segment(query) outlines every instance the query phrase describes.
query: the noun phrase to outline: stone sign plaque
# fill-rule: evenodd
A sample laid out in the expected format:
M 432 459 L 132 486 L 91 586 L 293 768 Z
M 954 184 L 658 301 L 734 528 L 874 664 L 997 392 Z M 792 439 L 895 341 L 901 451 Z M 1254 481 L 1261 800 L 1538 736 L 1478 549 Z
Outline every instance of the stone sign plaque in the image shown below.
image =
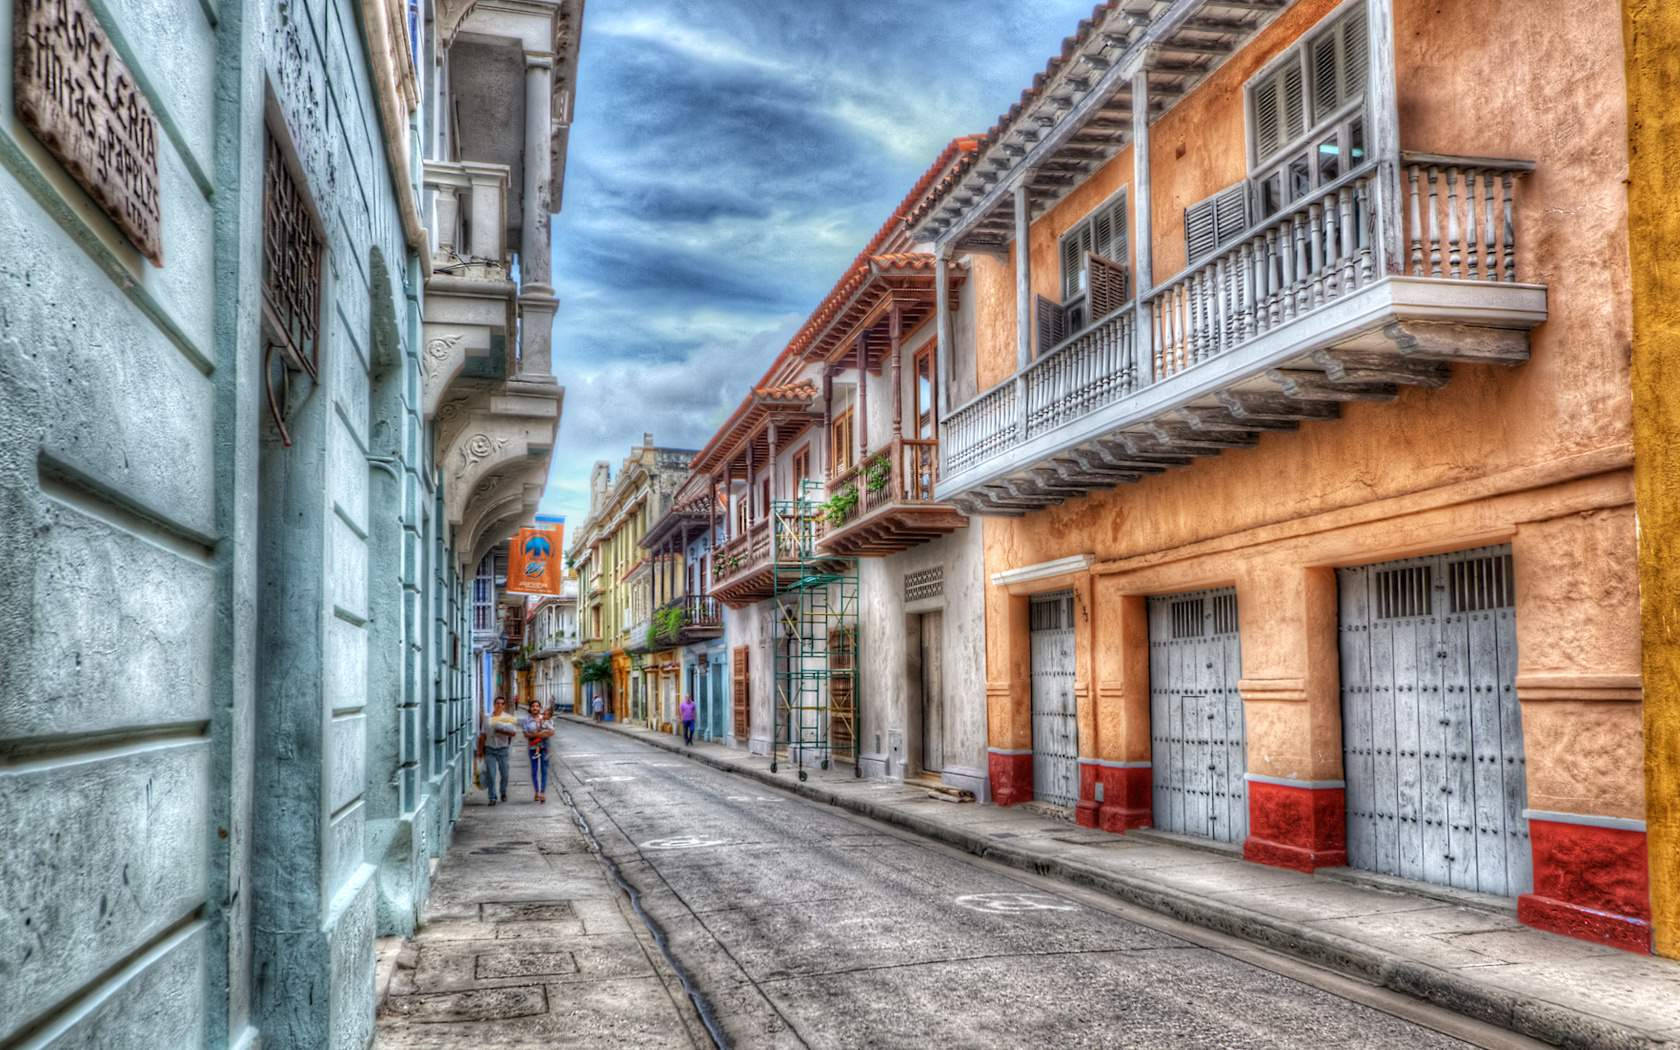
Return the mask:
M 139 251 L 158 266 L 163 266 L 158 179 L 158 125 L 152 109 L 85 0 L 15 0 L 13 87 L 18 117 L 62 164 Z

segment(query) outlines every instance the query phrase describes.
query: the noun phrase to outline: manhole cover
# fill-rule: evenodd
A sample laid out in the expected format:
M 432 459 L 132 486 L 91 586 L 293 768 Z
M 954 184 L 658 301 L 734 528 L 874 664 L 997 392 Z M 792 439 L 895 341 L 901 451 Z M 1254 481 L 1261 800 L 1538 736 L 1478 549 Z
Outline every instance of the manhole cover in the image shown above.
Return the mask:
M 576 961 L 570 952 L 501 952 L 475 956 L 475 978 L 480 980 L 517 977 L 527 977 L 572 974 L 578 972 Z
M 384 1014 L 418 1023 L 441 1023 L 501 1020 L 540 1014 L 547 1012 L 546 992 L 541 985 L 534 987 L 479 989 L 463 992 L 388 997 L 383 1009 Z
M 535 901 L 531 902 L 486 902 L 481 905 L 481 920 L 488 923 L 570 921 L 576 916 L 572 902 L 566 901 Z

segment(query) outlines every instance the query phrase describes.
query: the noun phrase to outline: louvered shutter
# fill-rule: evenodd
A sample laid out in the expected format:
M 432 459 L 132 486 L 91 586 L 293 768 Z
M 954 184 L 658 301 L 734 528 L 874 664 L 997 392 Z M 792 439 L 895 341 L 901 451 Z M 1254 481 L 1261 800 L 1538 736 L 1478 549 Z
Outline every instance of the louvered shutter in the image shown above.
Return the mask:
M 1105 318 L 1126 306 L 1129 301 L 1127 270 L 1123 265 L 1092 252 L 1087 258 L 1089 277 L 1089 315 L 1092 322 Z
M 1197 203 L 1186 209 L 1184 221 L 1187 259 L 1191 264 L 1210 256 L 1218 247 L 1216 216 L 1217 197 L 1212 197 Z
M 749 651 L 747 646 L 738 646 L 732 650 L 732 700 L 734 735 L 737 741 L 745 741 L 748 737 L 749 683 Z
M 1185 233 L 1188 262 L 1193 263 L 1203 260 L 1237 239 L 1249 226 L 1247 183 L 1237 183 L 1185 210 Z
M 1338 107 L 1343 98 L 1341 90 L 1341 64 L 1337 59 L 1338 33 L 1330 32 L 1322 35 L 1314 43 L 1312 49 L 1314 100 L 1315 114 L 1321 117 L 1326 116 Z
M 1267 77 L 1254 88 L 1251 95 L 1254 115 L 1256 162 L 1263 163 L 1305 130 L 1305 105 L 1301 64 L 1298 57 L 1292 57 L 1284 66 Z
M 1083 266 L 1084 257 L 1091 249 L 1091 234 L 1089 224 L 1082 224 L 1066 234 L 1061 243 L 1062 296 L 1064 300 L 1077 296 L 1084 289 L 1085 277 Z
M 1121 199 L 1099 212 L 1090 225 L 1092 232 L 1089 249 L 1106 259 L 1123 261 L 1132 256 L 1126 244 L 1126 197 Z
M 1065 309 L 1059 304 L 1043 296 L 1037 296 L 1035 304 L 1035 317 L 1038 340 L 1037 355 L 1043 356 L 1062 341 L 1067 335 L 1067 322 Z
M 1346 18 L 1343 26 L 1345 74 L 1343 80 L 1343 101 L 1363 94 L 1367 91 L 1369 72 L 1369 62 L 1367 16 L 1365 9 L 1361 8 Z

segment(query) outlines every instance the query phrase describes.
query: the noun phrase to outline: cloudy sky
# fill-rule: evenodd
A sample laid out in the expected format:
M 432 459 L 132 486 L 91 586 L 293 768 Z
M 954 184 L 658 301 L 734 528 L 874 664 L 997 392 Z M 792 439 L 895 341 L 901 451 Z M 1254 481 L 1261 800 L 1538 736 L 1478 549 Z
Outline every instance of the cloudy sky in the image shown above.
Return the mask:
M 565 514 L 572 535 L 587 515 L 589 469 L 598 458 L 618 465 L 646 430 L 663 446 L 698 448 L 708 438 L 948 140 L 988 129 L 1093 6 L 1091 0 L 592 0 L 586 13 L 562 212 L 556 221 L 554 280 L 561 303 L 554 339 L 554 371 L 567 392 L 543 512 Z

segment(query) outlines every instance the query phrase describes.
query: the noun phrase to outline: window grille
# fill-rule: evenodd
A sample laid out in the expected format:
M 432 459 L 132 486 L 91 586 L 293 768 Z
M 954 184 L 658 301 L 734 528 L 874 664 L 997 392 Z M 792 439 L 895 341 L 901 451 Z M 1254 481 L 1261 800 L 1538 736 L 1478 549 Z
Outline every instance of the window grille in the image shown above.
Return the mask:
M 1515 606 L 1514 580 L 1511 554 L 1503 554 L 1462 560 L 1450 563 L 1447 567 L 1451 611 L 1456 614 Z
M 1173 639 L 1201 638 L 1206 635 L 1205 599 L 1200 597 L 1176 600 L 1170 606 L 1172 634 Z
M 1376 575 L 1377 618 L 1392 619 L 1432 615 L 1431 568 L 1427 564 L 1380 571 Z
M 1227 593 L 1212 597 L 1213 631 L 1215 635 L 1238 634 L 1237 599 L 1235 594 Z
M 937 566 L 932 568 L 906 573 L 904 579 L 904 596 L 907 603 L 941 596 L 943 592 L 943 566 Z
M 1032 632 L 1071 629 L 1073 625 L 1072 609 L 1073 595 L 1065 592 L 1060 594 L 1032 598 L 1029 613 L 1029 628 Z
M 263 239 L 263 306 L 271 343 L 283 353 L 291 367 L 315 377 L 318 367 L 318 335 L 324 242 L 312 205 L 293 171 L 289 156 L 271 127 L 266 133 Z

